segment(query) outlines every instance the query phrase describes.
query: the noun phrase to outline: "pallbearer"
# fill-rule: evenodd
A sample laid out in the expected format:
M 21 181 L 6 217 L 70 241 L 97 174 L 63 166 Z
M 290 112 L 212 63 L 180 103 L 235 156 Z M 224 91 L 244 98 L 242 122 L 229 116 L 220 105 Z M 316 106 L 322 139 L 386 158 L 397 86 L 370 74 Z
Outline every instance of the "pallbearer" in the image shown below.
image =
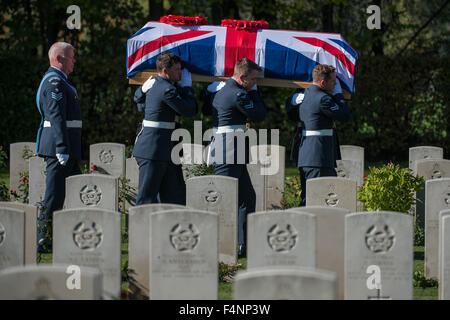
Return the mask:
M 249 59 L 245 58 L 240 60 L 235 64 L 233 77 L 226 81 L 225 86 L 215 94 L 212 105 L 216 111 L 218 122 L 211 153 L 215 170 L 215 174 L 237 178 L 239 179 L 239 193 L 238 242 L 240 249 L 240 256 L 244 256 L 246 252 L 246 228 L 247 214 L 255 211 L 255 206 L 256 196 L 246 166 L 248 162 L 248 146 L 245 142 L 244 154 L 239 146 L 239 140 L 246 128 L 245 125 L 247 121 L 263 121 L 266 113 L 264 104 L 257 91 L 256 83 L 259 73 L 262 69 L 255 63 Z
M 187 69 L 181 69 L 181 58 L 167 51 L 159 55 L 156 62 L 158 76 L 154 79 L 150 79 L 135 93 L 135 100 L 141 108 L 145 110 L 145 116 L 141 129 L 138 133 L 133 151 L 133 155 L 139 166 L 139 188 L 136 203 L 138 205 L 153 203 L 171 203 L 185 205 L 186 197 L 186 187 L 180 167 L 176 165 L 171 157 L 172 149 L 176 142 L 171 141 L 172 132 L 177 128 L 176 120 L 180 116 L 191 117 L 195 115 L 197 107 L 192 88 L 191 74 Z

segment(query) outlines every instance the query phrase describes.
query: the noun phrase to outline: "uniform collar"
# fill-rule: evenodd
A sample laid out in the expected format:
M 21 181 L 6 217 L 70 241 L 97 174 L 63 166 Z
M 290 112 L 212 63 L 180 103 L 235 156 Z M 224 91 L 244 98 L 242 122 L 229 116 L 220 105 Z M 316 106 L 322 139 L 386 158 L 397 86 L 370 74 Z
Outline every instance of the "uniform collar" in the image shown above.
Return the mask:
M 68 77 L 66 73 L 60 69 L 54 66 L 50 66 L 50 68 L 55 69 L 55 70 L 63 75 L 66 80 Z
M 231 78 L 227 81 L 229 81 L 239 88 L 240 89 L 245 90 L 234 78 L 230 77 Z
M 160 80 L 164 80 L 168 82 L 173 85 L 174 85 L 177 83 L 173 81 L 168 79 L 169 78 L 166 78 L 158 74 L 157 79 L 159 78 Z

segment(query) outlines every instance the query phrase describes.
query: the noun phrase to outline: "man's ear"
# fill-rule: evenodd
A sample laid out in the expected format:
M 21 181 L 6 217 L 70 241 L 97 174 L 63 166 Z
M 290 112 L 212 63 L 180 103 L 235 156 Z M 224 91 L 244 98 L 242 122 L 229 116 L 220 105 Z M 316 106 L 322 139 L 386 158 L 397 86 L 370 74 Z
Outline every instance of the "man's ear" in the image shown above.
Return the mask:
M 325 85 L 325 82 L 327 82 L 323 79 L 321 80 L 320 80 L 319 84 L 320 82 L 320 86 L 322 89 Z
M 243 84 L 245 80 L 245 76 L 242 74 L 241 73 L 238 77 L 238 78 L 241 83 L 242 84 Z
M 61 54 L 57 54 L 56 57 L 57 62 L 61 64 L 63 64 L 63 59 L 64 59 L 62 55 Z

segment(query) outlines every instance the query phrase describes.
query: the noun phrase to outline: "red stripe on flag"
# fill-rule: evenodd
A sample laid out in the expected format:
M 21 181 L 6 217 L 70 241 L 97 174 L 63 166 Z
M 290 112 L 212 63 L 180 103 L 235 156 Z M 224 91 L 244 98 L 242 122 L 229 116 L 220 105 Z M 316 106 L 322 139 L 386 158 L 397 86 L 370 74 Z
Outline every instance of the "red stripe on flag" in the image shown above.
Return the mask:
M 322 47 L 323 49 L 331 54 L 337 58 L 340 62 L 344 64 L 348 71 L 354 76 L 355 74 L 355 65 L 346 57 L 344 53 L 335 47 L 324 41 L 316 38 L 304 37 L 293 37 L 299 40 L 318 47 Z
M 166 36 L 161 37 L 147 43 L 138 49 L 138 50 L 128 57 L 128 69 L 137 61 L 147 54 L 164 46 L 172 43 L 178 41 L 196 37 L 212 32 L 213 31 L 187 31 L 187 32 Z
M 226 40 L 225 49 L 225 55 L 224 76 L 232 76 L 234 72 L 234 66 L 237 61 L 244 58 L 248 58 L 255 62 L 255 50 L 257 33 L 244 30 L 236 30 L 233 28 L 227 28 Z

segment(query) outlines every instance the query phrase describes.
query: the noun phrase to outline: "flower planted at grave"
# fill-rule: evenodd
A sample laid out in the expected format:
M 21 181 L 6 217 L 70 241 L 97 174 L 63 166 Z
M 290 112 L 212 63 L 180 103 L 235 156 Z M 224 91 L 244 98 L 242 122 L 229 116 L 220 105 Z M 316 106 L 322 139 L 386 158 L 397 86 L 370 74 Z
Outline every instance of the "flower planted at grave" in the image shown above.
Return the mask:
M 402 168 L 397 164 L 389 163 L 379 168 L 371 167 L 368 175 L 364 177 L 364 182 L 358 191 L 358 200 L 363 203 L 365 211 L 392 211 L 408 213 L 411 207 L 416 202 L 415 193 L 423 189 L 424 179 L 421 177 L 413 175 L 412 171 L 406 168 Z

